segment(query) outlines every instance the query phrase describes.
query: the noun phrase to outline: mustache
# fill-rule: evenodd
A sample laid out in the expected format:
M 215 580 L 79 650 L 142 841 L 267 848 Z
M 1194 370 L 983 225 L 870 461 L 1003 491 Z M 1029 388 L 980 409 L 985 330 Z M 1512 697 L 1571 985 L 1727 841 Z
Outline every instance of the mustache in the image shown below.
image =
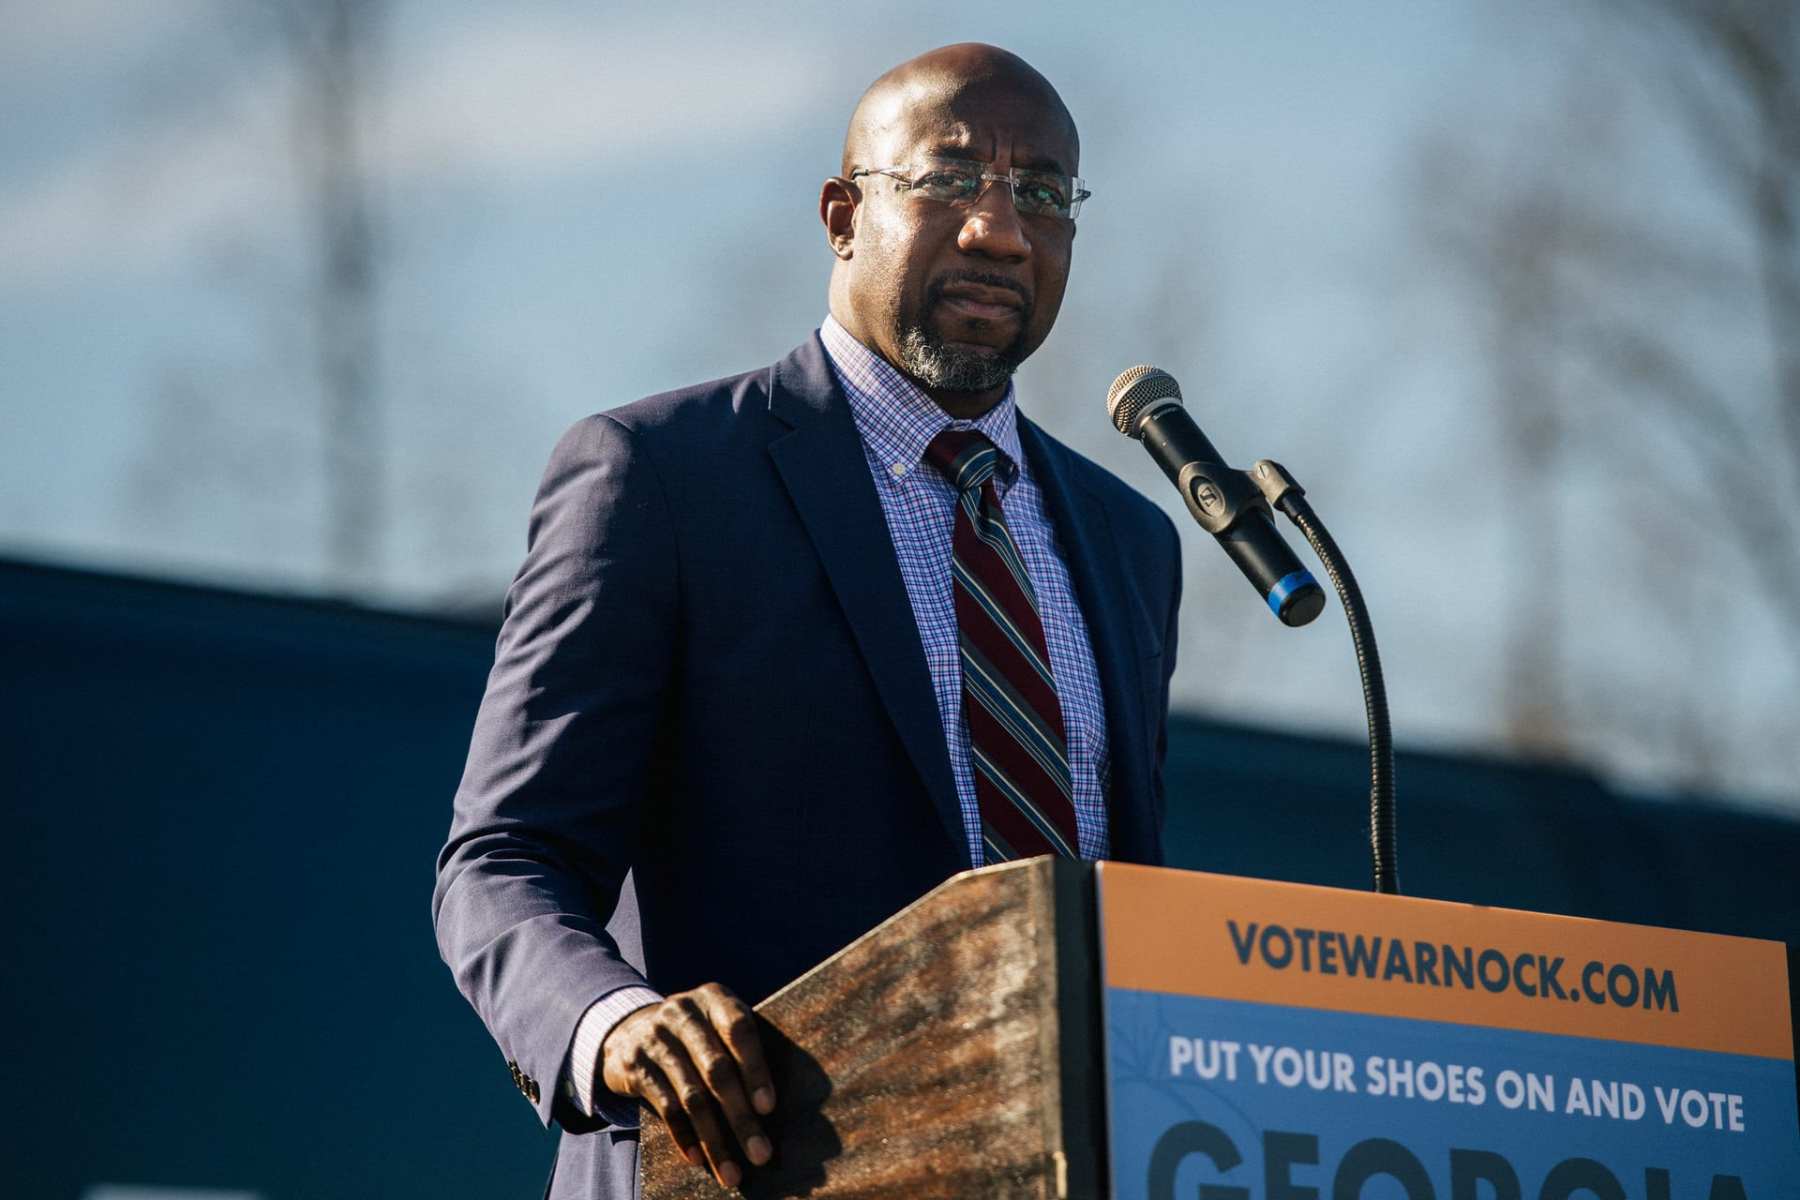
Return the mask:
M 969 283 L 1011 291 L 1019 297 L 1023 309 L 1028 313 L 1033 307 L 1033 296 L 1031 290 L 1016 280 L 997 274 L 965 269 L 949 272 L 933 280 L 927 288 L 928 306 L 938 303 L 949 286 L 960 283 Z

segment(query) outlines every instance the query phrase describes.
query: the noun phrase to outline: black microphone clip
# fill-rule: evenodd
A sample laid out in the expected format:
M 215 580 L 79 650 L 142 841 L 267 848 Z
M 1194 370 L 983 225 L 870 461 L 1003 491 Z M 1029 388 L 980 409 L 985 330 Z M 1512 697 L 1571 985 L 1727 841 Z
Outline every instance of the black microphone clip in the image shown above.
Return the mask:
M 1260 509 L 1266 516 L 1270 512 L 1269 503 L 1248 473 L 1214 463 L 1189 462 L 1180 469 L 1176 484 L 1191 514 L 1205 531 L 1216 536 L 1234 527 L 1252 509 Z

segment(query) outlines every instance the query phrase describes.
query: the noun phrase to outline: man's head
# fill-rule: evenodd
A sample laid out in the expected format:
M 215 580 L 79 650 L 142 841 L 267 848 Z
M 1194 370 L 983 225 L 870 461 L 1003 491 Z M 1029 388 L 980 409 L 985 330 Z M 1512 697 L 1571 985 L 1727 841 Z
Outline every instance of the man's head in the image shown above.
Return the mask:
M 925 158 L 974 161 L 983 172 L 1036 171 L 1071 177 L 1078 173 L 1079 140 L 1073 120 L 1052 86 L 1022 59 L 992 46 L 970 43 L 936 49 L 888 71 L 866 91 L 852 116 L 843 151 L 842 173 L 823 184 L 819 209 L 835 256 L 830 298 L 832 313 L 852 334 L 921 382 L 941 405 L 981 411 L 998 400 L 1012 371 L 1044 341 L 1056 319 L 1069 269 L 1074 226 L 1068 218 L 1017 209 L 1006 181 L 985 182 L 972 201 L 945 202 L 909 186 Z

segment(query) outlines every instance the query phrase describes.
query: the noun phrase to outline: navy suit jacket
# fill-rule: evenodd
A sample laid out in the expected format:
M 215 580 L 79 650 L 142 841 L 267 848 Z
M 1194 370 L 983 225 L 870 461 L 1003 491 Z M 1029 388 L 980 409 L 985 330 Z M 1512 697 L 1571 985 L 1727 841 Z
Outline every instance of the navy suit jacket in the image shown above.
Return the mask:
M 438 947 L 543 1123 L 562 1126 L 551 1195 L 631 1196 L 637 1134 L 582 1115 L 563 1097 L 558 1078 L 579 1016 L 601 994 L 643 980 L 666 993 L 717 980 L 753 1004 L 970 863 L 942 727 L 913 613 L 851 413 L 816 335 L 773 367 L 640 401 L 578 422 L 555 447 L 531 515 L 528 556 L 513 583 L 433 894 Z M 1168 680 L 1174 664 L 1181 573 L 1175 528 L 1157 507 L 1020 416 L 1020 440 L 1045 496 L 1094 645 L 1111 740 L 1110 849 L 1119 860 L 1159 863 Z

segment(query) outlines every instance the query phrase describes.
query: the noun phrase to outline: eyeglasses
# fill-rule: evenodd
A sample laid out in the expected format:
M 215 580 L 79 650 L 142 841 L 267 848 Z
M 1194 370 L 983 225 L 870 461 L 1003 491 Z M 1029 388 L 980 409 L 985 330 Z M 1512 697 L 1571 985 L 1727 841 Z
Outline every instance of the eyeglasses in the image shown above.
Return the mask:
M 1083 179 L 1049 172 L 1014 169 L 1000 174 L 987 169 L 993 164 L 928 156 L 913 163 L 879 168 L 856 168 L 848 177 L 853 180 L 866 175 L 888 175 L 915 196 L 961 207 L 974 203 L 988 182 L 1007 182 L 1015 208 L 1022 214 L 1074 221 L 1084 200 L 1091 196 Z

